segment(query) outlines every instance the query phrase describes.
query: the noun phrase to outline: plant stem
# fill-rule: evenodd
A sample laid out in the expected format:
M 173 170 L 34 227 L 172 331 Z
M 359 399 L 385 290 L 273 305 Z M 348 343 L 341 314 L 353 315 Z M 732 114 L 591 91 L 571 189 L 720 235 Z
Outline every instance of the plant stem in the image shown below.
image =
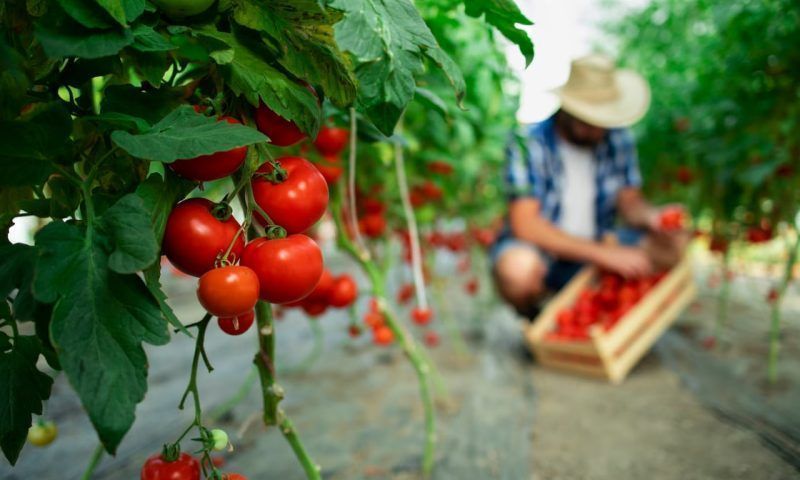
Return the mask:
M 771 319 L 769 349 L 768 356 L 767 371 L 768 383 L 773 384 L 777 381 L 778 375 L 778 360 L 780 349 L 780 338 L 781 308 L 783 299 L 788 286 L 792 279 L 794 267 L 798 257 L 798 251 L 800 251 L 800 232 L 797 232 L 797 238 L 793 246 L 789 247 L 789 257 L 785 266 L 784 274 L 780 284 L 777 289 L 777 297 L 773 302 L 771 308 Z
M 283 391 L 275 382 L 274 354 L 275 350 L 274 326 L 270 304 L 260 300 L 256 306 L 256 315 L 258 331 L 259 349 L 253 360 L 258 370 L 261 384 L 264 407 L 263 416 L 263 421 L 266 426 L 278 425 L 278 405 L 283 397 Z
M 425 477 L 429 476 L 434 466 L 436 437 L 435 412 L 430 387 L 430 378 L 431 368 L 415 341 L 400 324 L 393 313 L 388 307 L 385 290 L 385 279 L 383 273 L 374 261 L 359 254 L 357 247 L 347 238 L 344 228 L 341 209 L 341 193 L 337 188 L 335 192 L 332 204 L 333 217 L 336 224 L 338 244 L 356 260 L 367 274 L 372 285 L 373 295 L 376 299 L 380 310 L 384 317 L 386 324 L 391 330 L 413 367 L 418 379 L 420 394 L 424 412 L 425 433 L 423 455 L 422 470 Z
M 728 317 L 728 308 L 730 296 L 730 282 L 729 278 L 730 272 L 730 265 L 731 259 L 730 248 L 727 248 L 723 256 L 723 263 L 721 285 L 717 303 L 717 316 L 714 331 L 714 338 L 719 339 L 722 333 L 722 326 L 727 323 Z
M 90 480 L 104 453 L 104 448 L 101 442 L 96 448 L 93 453 L 89 464 L 83 474 L 80 480 Z
M 357 125 L 355 108 L 350 107 L 350 146 L 348 162 L 348 199 L 349 197 L 350 226 L 358 246 L 362 251 L 367 252 L 365 243 L 359 229 L 356 205 L 356 187 L 357 141 Z
M 294 452 L 305 472 L 308 480 L 321 480 L 320 467 L 313 462 L 299 437 L 293 424 L 283 410 L 279 410 L 280 422 L 279 427 L 282 433 Z

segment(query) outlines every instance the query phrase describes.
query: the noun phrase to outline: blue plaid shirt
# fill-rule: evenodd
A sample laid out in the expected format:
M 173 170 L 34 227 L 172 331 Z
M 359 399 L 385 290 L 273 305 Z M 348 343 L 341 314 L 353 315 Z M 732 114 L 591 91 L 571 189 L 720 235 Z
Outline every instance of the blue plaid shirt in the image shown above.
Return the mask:
M 540 201 L 542 215 L 557 225 L 560 218 L 564 171 L 563 165 L 558 153 L 555 126 L 555 115 L 542 122 L 527 127 L 523 137 L 525 148 L 520 148 L 519 142 L 512 140 L 507 150 L 506 181 L 510 200 L 528 196 Z M 595 154 L 597 159 L 596 178 L 596 230 L 598 238 L 614 226 L 616 215 L 616 197 L 621 189 L 627 187 L 640 187 L 641 180 L 635 143 L 631 130 L 623 129 L 609 129 L 605 140 L 595 147 Z

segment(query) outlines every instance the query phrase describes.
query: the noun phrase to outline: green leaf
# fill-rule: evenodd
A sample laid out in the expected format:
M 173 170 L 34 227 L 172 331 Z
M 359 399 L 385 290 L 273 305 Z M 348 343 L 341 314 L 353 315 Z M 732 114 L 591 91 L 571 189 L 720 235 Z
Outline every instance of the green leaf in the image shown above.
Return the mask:
M 447 116 L 449 111 L 448 107 L 444 100 L 433 91 L 420 87 L 416 87 L 415 93 L 417 98 L 424 102 L 427 106 L 432 107 L 443 115 Z
M 159 247 L 151 226 L 150 217 L 141 197 L 135 194 L 128 194 L 123 197 L 104 213 L 99 222 L 105 233 L 112 241 L 114 248 L 108 260 L 109 268 L 118 273 L 134 273 L 146 268 L 159 258 Z
M 142 52 L 156 52 L 173 50 L 177 47 L 171 43 L 159 33 L 150 26 L 142 24 L 138 24 L 132 28 L 134 39 L 134 41 L 131 47 Z
M 315 137 L 320 125 L 321 109 L 316 97 L 303 85 L 288 77 L 271 65 L 262 45 L 255 39 L 248 39 L 244 34 L 236 36 L 232 34 L 213 30 L 200 30 L 193 33 L 201 38 L 207 40 L 207 47 L 212 49 L 211 57 L 219 64 L 219 69 L 226 79 L 230 88 L 235 94 L 243 96 L 251 105 L 258 106 L 261 101 L 280 116 L 296 123 L 300 129 L 311 137 Z
M 159 121 L 180 105 L 184 103 L 182 90 L 178 89 L 161 88 L 155 91 L 146 91 L 130 85 L 116 85 L 108 87 L 104 90 L 105 97 L 101 105 L 101 116 L 111 112 L 128 116 L 137 117 L 153 124 Z
M 179 320 L 172 309 L 167 302 L 167 295 L 164 293 L 160 282 L 161 268 L 160 262 L 156 262 L 144 271 L 144 277 L 146 285 L 151 294 L 157 301 L 162 314 L 167 321 L 177 330 L 191 337 L 194 337 Z
M 4 37 L 0 41 L 0 89 L 3 93 L 0 97 L 0 119 L 11 119 L 17 116 L 26 102 L 26 94 L 30 83 L 24 69 L 24 59 L 21 54 L 6 44 Z
M 105 29 L 114 26 L 114 20 L 93 0 L 58 0 L 58 3 L 67 15 L 83 26 L 92 29 Z
M 37 105 L 30 116 L 23 120 L 0 121 L 0 186 L 31 185 L 42 184 L 49 174 L 53 172 L 52 160 L 64 153 L 69 146 L 69 137 L 72 127 L 71 117 L 60 101 L 55 103 Z
M 523 15 L 516 3 L 512 0 L 464 0 L 466 12 L 470 16 L 478 18 L 484 15 L 485 21 L 499 30 L 507 39 L 516 44 L 525 58 L 527 67 L 532 62 L 534 55 L 534 46 L 527 33 L 516 25 L 534 25 L 531 21 Z
M 233 19 L 241 25 L 267 34 L 282 66 L 299 78 L 309 79 L 313 83 L 320 86 L 335 105 L 343 107 L 353 104 L 356 94 L 356 80 L 348 58 L 339 50 L 334 37 L 332 25 L 341 18 L 341 13 L 334 11 L 327 12 L 321 8 L 319 2 L 314 0 L 275 0 L 268 2 L 252 0 L 236 0 Z
M 0 404 L 0 446 L 9 462 L 14 465 L 27 437 L 28 430 L 32 423 L 32 414 L 42 415 L 43 402 L 50 397 L 53 379 L 36 369 L 36 363 L 43 347 L 37 337 L 29 336 L 17 336 L 11 348 L 6 335 L 1 333 L 3 339 L 0 345 L 0 398 L 4 399 Z
M 158 345 L 167 343 L 169 336 L 157 302 L 137 275 L 116 273 L 109 269 L 109 246 L 112 242 L 100 229 L 86 232 L 80 227 L 56 221 L 43 228 L 35 235 L 38 254 L 34 279 L 34 293 L 40 301 L 51 302 L 58 299 L 52 314 L 51 335 L 62 366 L 71 384 L 78 394 L 106 450 L 113 454 L 134 420 L 136 404 L 142 400 L 147 389 L 147 361 L 142 342 Z
M 81 119 L 96 122 L 110 128 L 119 129 L 139 133 L 149 130 L 151 126 L 146 120 L 129 114 L 117 112 L 106 112 L 96 116 L 84 117 Z
M 143 13 L 145 5 L 144 0 L 94 0 L 104 9 L 122 26 L 126 26 Z
M 134 50 L 129 52 L 131 62 L 139 75 L 145 81 L 158 88 L 162 84 L 164 75 L 169 68 L 170 63 L 165 53 L 156 51 L 145 52 Z
M 351 53 L 357 62 L 356 73 L 360 85 L 359 98 L 359 109 L 364 112 L 384 134 L 391 135 L 400 116 L 413 97 L 415 90 L 415 76 L 424 73 L 423 57 L 427 56 L 443 69 L 453 86 L 459 103 L 464 94 L 464 81 L 460 71 L 442 49 L 410 0 L 398 0 L 389 2 L 381 0 L 332 0 L 330 6 L 343 12 L 344 18 L 334 26 L 336 40 L 340 48 Z
M 181 159 L 187 159 L 266 141 L 266 137 L 255 129 L 239 124 L 231 124 L 227 122 L 220 122 L 215 119 L 195 112 L 191 106 L 183 105 L 172 112 L 146 132 L 136 135 L 123 131 L 114 131 L 110 137 L 118 146 L 133 156 L 144 159 L 169 163 Z
M 47 55 L 52 58 L 70 57 L 93 58 L 98 58 L 117 54 L 122 49 L 132 43 L 134 38 L 131 29 L 122 29 L 90 30 L 75 22 L 63 15 L 48 14 L 44 20 L 36 24 L 35 33 Z
M 157 174 L 152 174 L 136 188 L 136 195 L 142 198 L 144 207 L 149 214 L 152 227 L 157 243 L 161 244 L 167 221 L 170 213 L 177 202 L 185 197 L 194 188 L 194 184 L 175 175 L 167 170 L 164 178 Z

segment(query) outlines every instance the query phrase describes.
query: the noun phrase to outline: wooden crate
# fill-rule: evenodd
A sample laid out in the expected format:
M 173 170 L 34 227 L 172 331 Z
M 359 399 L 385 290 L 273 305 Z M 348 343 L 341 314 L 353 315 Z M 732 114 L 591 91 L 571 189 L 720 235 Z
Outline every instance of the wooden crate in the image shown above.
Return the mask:
M 658 338 L 697 295 L 689 259 L 685 259 L 671 270 L 633 307 L 627 312 L 611 330 L 606 332 L 598 325 L 591 326 L 589 341 L 554 341 L 545 339 L 546 334 L 554 329 L 557 312 L 574 304 L 581 291 L 596 280 L 599 271 L 593 266 L 585 267 L 549 302 L 534 322 L 524 330 L 526 341 L 540 363 L 546 366 L 580 374 L 605 378 L 616 384 L 621 383 L 633 367 L 649 350 Z

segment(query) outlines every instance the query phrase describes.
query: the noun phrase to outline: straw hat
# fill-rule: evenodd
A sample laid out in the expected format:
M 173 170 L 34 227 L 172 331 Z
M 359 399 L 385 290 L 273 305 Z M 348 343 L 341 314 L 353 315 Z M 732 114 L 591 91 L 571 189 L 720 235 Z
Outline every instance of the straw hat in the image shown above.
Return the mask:
M 597 53 L 573 60 L 567 83 L 555 91 L 561 102 L 561 108 L 571 115 L 592 125 L 604 128 L 614 128 L 630 126 L 642 118 L 647 111 L 650 103 L 650 89 L 645 79 L 634 71 L 615 68 L 615 63 L 611 58 Z

